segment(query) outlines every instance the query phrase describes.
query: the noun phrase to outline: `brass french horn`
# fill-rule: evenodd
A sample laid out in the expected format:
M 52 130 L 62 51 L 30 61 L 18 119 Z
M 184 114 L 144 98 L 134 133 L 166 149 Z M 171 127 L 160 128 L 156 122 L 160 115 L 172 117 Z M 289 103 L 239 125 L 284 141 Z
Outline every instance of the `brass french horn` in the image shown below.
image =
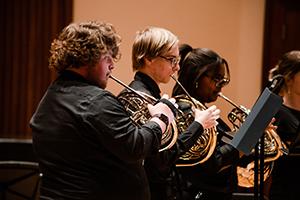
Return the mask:
M 279 136 L 274 129 L 265 129 L 264 140 L 264 166 L 263 170 L 264 174 L 264 182 L 271 175 L 274 163 L 274 161 L 284 154 L 286 147 L 284 143 L 281 140 Z M 254 187 L 254 162 L 253 157 L 254 149 L 248 158 L 244 160 L 247 162 L 242 163 L 237 166 L 238 181 L 238 185 L 241 187 L 250 188 Z M 219 92 L 219 97 L 220 97 L 229 103 L 234 107 L 228 115 L 228 120 L 232 123 L 233 127 L 232 132 L 236 132 L 249 114 L 250 110 L 242 106 L 239 106 L 227 97 L 220 93 Z M 260 148 L 260 145 L 257 147 Z
M 192 166 L 203 163 L 210 158 L 215 149 L 217 141 L 217 134 L 216 127 L 212 127 L 214 128 L 205 129 L 203 133 L 199 137 L 194 145 L 177 160 L 176 165 L 178 167 L 187 167 Z M 187 111 L 182 110 L 181 109 L 176 118 L 177 129 L 179 134 L 184 134 L 184 132 L 194 120 L 194 114 L 193 110 L 196 108 L 201 110 L 205 110 L 207 109 L 203 104 L 192 97 L 189 94 L 186 90 L 177 79 L 173 76 L 171 76 L 183 90 L 186 93 L 183 95 L 179 95 L 174 97 L 179 107 L 188 107 Z
M 145 93 L 138 91 L 135 90 L 114 77 L 110 75 L 110 78 L 126 88 L 127 90 L 118 95 L 118 98 L 120 102 L 124 105 L 125 109 L 130 115 L 132 120 L 135 124 L 139 126 L 144 124 L 151 119 L 151 116 L 147 107 L 148 104 L 154 104 L 158 101 L 155 98 Z M 165 132 L 162 134 L 161 145 L 159 150 L 160 152 L 171 148 L 176 142 L 178 136 L 178 132 L 177 127 L 175 121 L 174 121 L 170 123 Z

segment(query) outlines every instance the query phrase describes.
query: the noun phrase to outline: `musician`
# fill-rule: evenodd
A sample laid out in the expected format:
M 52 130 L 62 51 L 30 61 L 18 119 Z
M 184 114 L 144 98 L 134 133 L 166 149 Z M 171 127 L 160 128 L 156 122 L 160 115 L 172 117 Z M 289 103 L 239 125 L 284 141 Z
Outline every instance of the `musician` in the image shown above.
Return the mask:
M 239 158 L 239 152 L 232 146 L 223 142 L 221 139 L 230 131 L 230 127 L 226 125 L 224 121 L 218 118 L 217 132 L 218 130 L 217 143 L 216 147 L 210 158 L 206 161 L 204 163 L 189 167 L 178 167 L 177 169 L 183 180 L 184 199 L 199 199 L 212 200 L 231 199 L 232 193 L 237 183 L 236 169 L 236 165 Z M 180 47 L 180 54 L 181 58 L 180 65 L 180 69 L 178 72 L 178 80 L 192 97 L 204 104 L 210 103 L 216 101 L 219 93 L 229 82 L 230 78 L 229 69 L 226 60 L 210 49 L 202 48 L 193 48 L 187 44 L 182 44 Z M 173 96 L 181 95 L 185 93 L 177 83 L 173 89 Z
M 290 200 L 298 200 L 300 196 L 299 187 L 300 189 L 300 175 L 299 171 L 300 167 L 300 50 L 294 50 L 284 54 L 275 67 L 271 69 L 269 75 L 270 79 L 278 78 L 279 81 L 281 77 L 283 81 L 282 86 L 278 88 L 277 92 L 283 97 L 283 104 L 278 112 L 275 116 L 275 125 L 277 125 L 277 132 L 281 139 L 286 145 L 288 149 L 288 154 L 282 156 L 275 161 L 274 167 L 272 173 L 272 181 L 270 193 L 270 200 L 283 200 L 281 199 Z
M 134 79 L 129 86 L 134 89 L 152 96 L 157 99 L 161 98 L 160 84 L 168 83 L 171 77 L 179 68 L 178 64 L 180 60 L 178 45 L 178 38 L 172 33 L 164 28 L 154 27 L 149 27 L 137 33 L 132 49 L 132 64 L 134 71 L 136 71 Z M 195 119 L 184 134 L 180 135 L 176 143 L 172 148 L 153 155 L 148 156 L 145 161 L 145 167 L 150 186 L 152 200 L 162 200 L 173 199 L 175 198 L 177 182 L 176 176 L 169 176 L 177 173 L 172 170 L 175 169 L 175 162 L 180 155 L 189 149 L 203 132 L 204 128 L 212 127 L 216 125 L 216 120 L 219 116 L 220 110 L 215 107 L 217 106 L 212 106 L 203 112 L 198 109 L 194 109 L 195 115 Z M 127 91 L 123 90 L 120 95 Z
M 143 164 L 145 157 L 154 154 L 159 150 L 162 134 L 174 117 L 174 105 L 164 96 L 164 101 L 148 106 L 151 116 L 150 121 L 140 127 L 135 125 L 123 106 L 113 94 L 105 90 L 109 76 L 115 67 L 114 64 L 120 57 L 119 47 L 121 39 L 111 24 L 91 21 L 92 22 L 73 23 L 67 26 L 53 42 L 51 46 L 51 56 L 49 60 L 49 67 L 58 73 L 58 78 L 50 85 L 41 101 L 30 122 L 32 130 L 34 150 L 39 160 L 39 165 L 43 178 L 40 193 L 40 199 L 62 199 L 95 200 L 103 199 L 118 200 L 146 200 L 150 199 L 149 187 Z M 168 119 L 163 121 L 156 116 L 162 114 Z

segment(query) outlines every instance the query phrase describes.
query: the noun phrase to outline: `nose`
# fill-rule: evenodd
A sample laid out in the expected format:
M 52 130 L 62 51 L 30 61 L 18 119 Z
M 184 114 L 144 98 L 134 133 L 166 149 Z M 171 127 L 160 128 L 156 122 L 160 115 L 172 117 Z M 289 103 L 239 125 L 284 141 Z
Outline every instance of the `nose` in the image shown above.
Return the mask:
M 115 68 L 115 64 L 113 62 L 109 65 L 109 69 L 112 70 Z
M 175 63 L 177 64 L 172 68 L 173 72 L 176 72 L 180 70 L 180 66 L 179 63 Z

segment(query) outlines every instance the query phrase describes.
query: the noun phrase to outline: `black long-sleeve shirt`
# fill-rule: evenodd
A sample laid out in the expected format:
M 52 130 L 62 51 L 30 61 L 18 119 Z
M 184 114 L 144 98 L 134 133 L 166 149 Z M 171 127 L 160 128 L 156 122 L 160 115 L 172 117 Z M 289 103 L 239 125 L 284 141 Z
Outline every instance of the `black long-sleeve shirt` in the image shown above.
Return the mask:
M 176 183 L 174 183 L 174 177 L 170 177 L 172 171 L 175 167 L 175 163 L 179 157 L 194 145 L 198 138 L 203 132 L 203 128 L 201 124 L 197 122 L 192 122 L 186 131 L 178 136 L 176 143 L 172 148 L 161 152 L 153 156 L 148 156 L 145 161 L 145 167 L 146 171 L 149 181 L 151 193 L 151 199 L 156 200 L 172 198 L 175 193 L 171 191 L 171 187 L 174 187 Z M 160 90 L 157 84 L 147 75 L 140 72 L 137 72 L 134 77 L 134 80 L 128 85 L 132 88 L 136 90 L 147 94 L 152 96 L 157 99 L 161 99 Z M 127 91 L 125 90 L 120 93 Z
M 203 196 L 202 198 L 213 199 L 217 198 L 220 199 L 228 199 L 233 191 L 237 187 L 237 182 L 236 167 L 239 160 L 239 155 L 238 151 L 228 144 L 224 143 L 221 139 L 225 131 L 230 131 L 230 129 L 220 118 L 218 121 L 219 123 L 217 127 L 218 135 L 218 139 L 216 147 L 213 153 L 208 160 L 203 163 L 194 166 L 188 167 L 179 167 L 178 169 L 186 185 L 182 187 L 184 187 L 185 199 L 194 199 L 196 195 L 200 192 Z
M 282 156 L 275 161 L 274 167 L 272 173 L 272 182 L 270 194 L 270 200 L 284 199 L 289 200 L 294 200 L 299 199 L 300 193 L 299 189 L 300 187 L 300 175 L 299 171 L 300 167 L 300 111 L 290 108 L 284 105 L 283 104 L 279 111 L 275 116 L 275 124 L 277 127 L 276 131 L 282 140 L 286 145 L 288 149 L 289 154 Z
M 154 122 L 149 122 L 139 128 L 131 122 L 130 117 L 116 97 L 109 92 L 87 82 L 84 78 L 73 72 L 65 71 L 53 83 L 46 92 L 30 122 L 33 136 L 33 146 L 39 160 L 40 169 L 43 174 L 41 190 L 41 199 L 80 199 L 84 200 L 101 199 L 117 200 L 121 199 L 132 200 L 146 200 L 150 198 L 149 187 L 143 164 L 145 157 L 159 150 L 162 132 L 159 125 Z

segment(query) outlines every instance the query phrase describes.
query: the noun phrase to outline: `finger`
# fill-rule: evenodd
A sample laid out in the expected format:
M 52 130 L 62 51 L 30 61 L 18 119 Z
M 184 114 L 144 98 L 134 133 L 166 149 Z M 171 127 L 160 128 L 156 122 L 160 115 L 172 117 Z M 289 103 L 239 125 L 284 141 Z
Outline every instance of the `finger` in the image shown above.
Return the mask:
M 211 106 L 206 110 L 208 110 L 213 111 L 217 109 L 218 108 L 214 105 L 213 105 Z
M 212 126 L 217 126 L 218 124 L 217 120 L 216 122 L 215 120 L 212 124 Z
M 163 94 L 161 98 L 169 99 L 169 98 L 168 94 Z
M 176 102 L 175 98 L 170 98 L 169 101 L 173 104 L 177 103 Z
M 178 106 L 179 107 L 177 103 L 174 103 L 174 105 L 178 110 Z
M 196 109 L 193 105 L 191 108 L 193 113 L 197 112 L 196 111 Z
M 152 104 L 148 104 L 147 106 L 148 110 L 151 110 L 154 106 Z
M 215 115 L 219 115 L 221 112 L 221 110 L 219 109 L 217 109 L 213 111 L 214 116 Z

